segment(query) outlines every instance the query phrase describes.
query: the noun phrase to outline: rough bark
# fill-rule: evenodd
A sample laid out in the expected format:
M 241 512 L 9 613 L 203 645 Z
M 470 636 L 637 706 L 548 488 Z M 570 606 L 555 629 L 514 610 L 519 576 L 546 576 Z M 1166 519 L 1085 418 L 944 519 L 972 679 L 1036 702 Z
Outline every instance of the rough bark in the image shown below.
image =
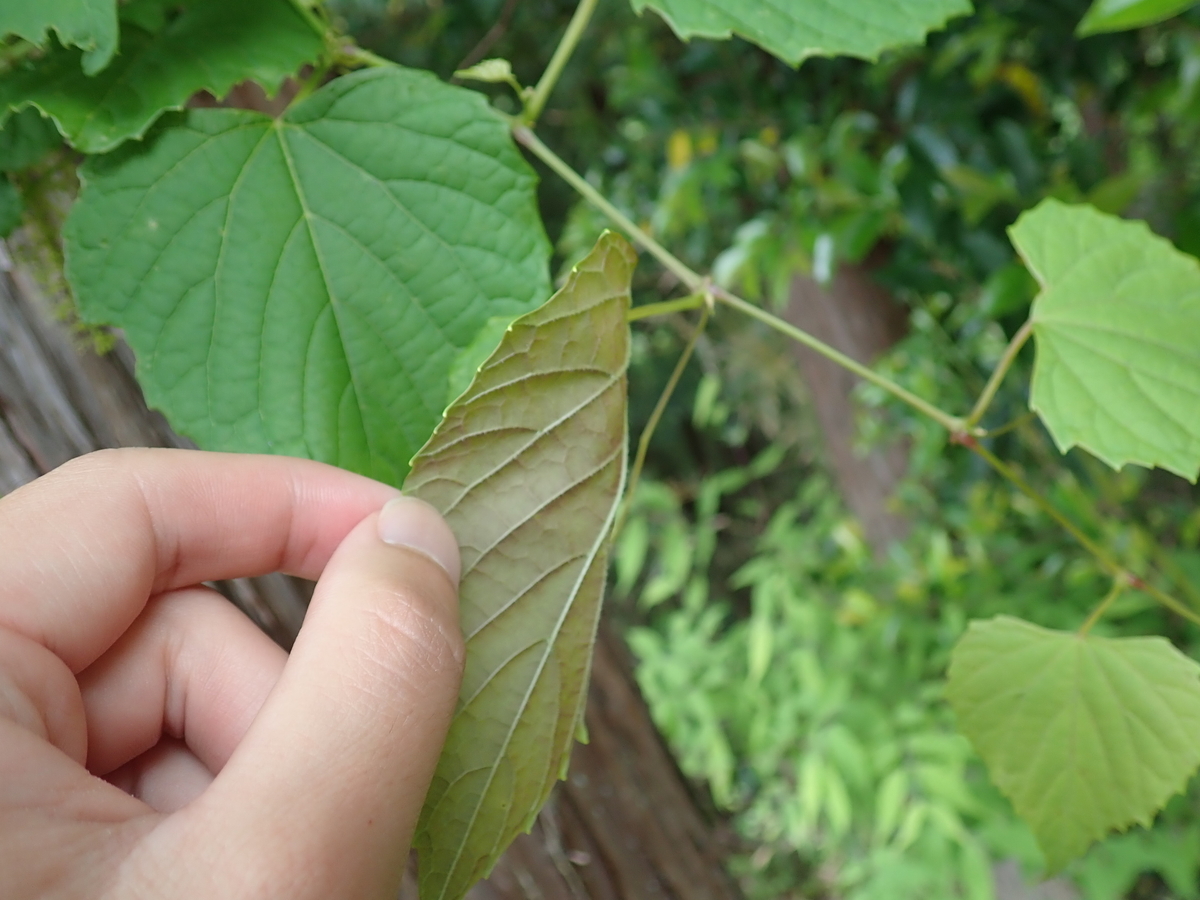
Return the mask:
M 529 835 L 520 837 L 497 866 L 491 878 L 474 889 L 470 900 L 642 900 L 736 900 L 736 889 L 724 873 L 716 843 L 656 731 L 632 679 L 621 642 L 605 629 L 598 644 L 587 714 L 591 743 L 576 749 L 568 777 Z M 124 345 L 101 357 L 49 313 L 51 306 L 25 271 L 12 268 L 0 242 L 0 496 L 76 456 L 100 448 L 126 446 L 188 446 L 158 414 L 147 409 L 132 374 L 132 356 Z M 301 623 L 309 593 L 308 584 L 280 575 L 228 582 L 220 587 L 261 627 L 283 646 L 290 646 Z M 404 896 L 416 897 L 410 877 Z
M 849 509 L 862 524 L 867 541 L 878 551 L 906 534 L 905 520 L 893 512 L 889 502 L 908 465 L 905 447 L 898 443 L 863 455 L 855 452 L 856 410 L 852 395 L 859 378 L 813 351 L 797 343 L 795 353 L 814 401 L 815 411 L 825 440 L 828 460 L 837 485 Z M 793 278 L 785 319 L 860 362 L 868 365 L 906 333 L 907 313 L 886 290 L 872 280 L 868 266 L 842 266 L 827 288 L 806 275 Z

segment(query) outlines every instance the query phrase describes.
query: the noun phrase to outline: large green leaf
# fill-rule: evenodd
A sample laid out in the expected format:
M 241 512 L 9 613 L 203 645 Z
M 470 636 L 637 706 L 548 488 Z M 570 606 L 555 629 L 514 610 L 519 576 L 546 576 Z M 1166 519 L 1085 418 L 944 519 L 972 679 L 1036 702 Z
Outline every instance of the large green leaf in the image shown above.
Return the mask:
M 890 47 L 922 42 L 929 31 L 942 27 L 952 17 L 972 12 L 970 0 L 856 0 L 838 3 L 831 0 L 630 0 L 637 13 L 649 7 L 662 15 L 681 38 L 702 37 L 724 39 L 735 34 L 755 43 L 794 66 L 811 56 L 849 55 L 873 60 Z
M 1148 824 L 1169 797 L 1182 789 L 1200 762 L 1200 667 L 1160 637 L 1108 639 L 1047 630 L 1017 619 L 1003 616 L 973 623 L 953 652 L 946 691 L 961 728 L 983 757 L 993 781 L 1035 833 L 1051 871 L 1056 871 L 1110 831 L 1135 823 Z
M 535 206 L 535 177 L 480 94 L 443 84 L 425 73 L 396 68 L 368 70 L 335 80 L 276 120 L 248 111 L 212 109 L 178 115 L 143 146 L 132 143 L 82 166 L 83 190 L 65 228 L 67 274 L 86 320 L 120 325 L 138 357 L 138 376 L 149 402 L 165 412 L 176 428 L 207 448 L 300 455 L 326 461 L 397 484 L 441 417 L 454 361 L 492 317 L 524 313 L 549 295 L 548 247 Z
M 1198 0 L 1095 0 L 1077 29 L 1081 36 L 1138 28 L 1167 19 L 1194 5 Z
M 516 321 L 415 460 L 404 489 L 442 510 L 461 544 L 464 569 L 460 604 L 468 657 L 458 709 L 423 811 L 418 838 L 422 900 L 457 900 L 482 877 L 519 831 L 528 829 L 557 779 L 564 777 L 570 746 L 582 719 L 592 648 L 605 580 L 608 534 L 625 475 L 629 286 L 637 255 L 623 239 L 609 232 L 573 271 L 564 287 L 543 308 Z
M 131 137 L 140 137 L 165 110 L 182 108 L 193 94 L 204 89 L 220 98 L 241 81 L 253 79 L 273 94 L 285 78 L 322 53 L 323 40 L 288 0 L 206 0 L 195 4 L 154 35 L 130 25 L 125 26 L 121 53 L 105 70 L 90 78 L 80 71 L 78 51 L 58 49 L 24 67 L 0 77 L 0 107 L 35 106 L 54 119 L 60 131 L 77 148 L 87 153 L 105 153 Z
M 1163 467 L 1195 481 L 1200 463 L 1200 263 L 1151 233 L 1145 223 L 1120 220 L 1085 206 L 1071 206 L 1050 199 L 1022 216 L 1010 231 L 1013 243 L 1043 288 L 1030 313 L 1038 348 L 1030 400 L 1063 452 L 1081 445 L 1114 467 L 1129 463 Z
M 39 46 L 46 46 L 52 31 L 63 45 L 79 47 L 83 52 L 82 65 L 85 73 L 92 75 L 104 68 L 115 54 L 118 44 L 118 25 L 117 0 L 3 0 L 0 4 L 0 37 L 16 35 Z

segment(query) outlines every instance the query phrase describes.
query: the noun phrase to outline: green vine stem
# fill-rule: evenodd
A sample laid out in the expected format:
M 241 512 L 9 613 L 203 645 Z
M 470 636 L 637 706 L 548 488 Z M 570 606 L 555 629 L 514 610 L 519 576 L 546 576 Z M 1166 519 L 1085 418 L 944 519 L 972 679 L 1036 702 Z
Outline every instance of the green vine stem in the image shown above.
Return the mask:
M 975 437 L 991 439 L 1011 432 L 1020 429 L 1035 419 L 1037 414 L 1032 411 L 1027 411 L 1003 425 L 993 429 L 988 429 L 980 433 L 972 431 Z
M 678 360 L 640 436 L 622 504 L 611 532 L 613 541 L 619 535 L 627 517 L 645 462 L 650 442 L 673 394 L 693 354 L 700 337 L 706 328 L 711 312 L 710 308 L 705 304 L 704 311 L 688 342 Z
M 721 288 L 714 288 L 713 294 L 719 301 L 763 323 L 820 354 L 869 382 L 881 388 L 924 415 L 937 422 L 953 434 L 965 430 L 965 423 L 961 419 L 950 415 L 899 385 L 793 325 Z
M 705 293 L 708 282 L 667 250 L 616 208 L 588 182 L 523 125 L 516 125 L 513 130 L 515 139 L 550 167 L 582 196 L 610 218 L 632 238 L 640 244 L 695 293 Z M 954 433 L 964 430 L 964 421 L 946 413 L 892 381 L 789 323 L 719 287 L 707 288 L 717 300 L 754 318 L 810 348 L 886 391 Z
M 389 67 L 396 66 L 396 63 L 369 51 L 353 43 L 346 43 L 339 47 L 334 57 L 333 64 L 341 68 L 380 67 Z
M 703 292 L 705 280 L 673 255 L 624 215 L 589 183 L 548 147 L 524 124 L 515 124 L 512 130 L 515 140 L 533 153 L 581 195 L 639 243 L 693 292 Z
M 713 298 L 773 328 L 882 389 L 947 429 L 953 441 L 971 449 L 1062 527 L 1115 579 L 1147 592 L 1168 609 L 1193 623 L 1200 624 L 1200 615 L 1164 591 L 1128 572 L 1107 549 L 1093 540 L 1011 468 L 979 443 L 977 422 L 985 414 L 1007 372 L 1032 333 L 1032 321 L 1027 321 L 1012 339 L 969 417 L 964 419 L 949 414 L 795 326 L 715 285 L 678 259 L 619 210 L 592 185 L 549 148 L 527 127 L 542 107 L 531 104 L 526 111 L 527 121 L 513 121 L 513 137 L 651 254 L 695 294 Z M 537 88 L 543 103 L 593 10 L 595 0 L 583 0 L 571 24 L 579 24 L 578 33 L 569 28 Z M 698 331 L 685 353 L 639 445 L 631 485 L 636 485 L 650 437 L 698 338 Z M 623 522 L 626 510 L 622 509 L 619 522 Z M 701 328 L 707 322 L 707 310 Z
M 971 429 L 978 424 L 990 406 L 1002 382 L 1021 350 L 1032 334 L 1033 321 L 1029 318 L 1012 338 L 965 423 L 967 428 Z
M 576 48 L 596 8 L 598 0 L 581 0 L 571 20 L 550 61 L 538 82 L 525 106 L 521 121 L 530 126 L 535 124 L 569 59 Z
M 651 317 L 696 309 L 708 305 L 710 295 L 697 292 L 681 298 L 642 305 L 632 308 L 627 315 L 627 321 L 631 322 Z
M 1124 578 L 1114 578 L 1112 587 L 1105 597 L 1090 614 L 1088 618 L 1081 626 L 1077 632 L 1080 637 L 1086 636 L 1093 626 L 1097 623 L 1112 604 L 1120 595 L 1128 585 L 1128 580 Z
M 1166 592 L 1128 572 L 1108 550 L 1093 540 L 1010 467 L 981 445 L 977 436 L 982 433 L 974 423 L 947 413 L 797 327 L 711 283 L 674 256 L 612 205 L 602 194 L 537 138 L 529 128 L 521 124 L 513 124 L 514 138 L 557 173 L 585 199 L 601 211 L 695 292 L 704 295 L 709 294 L 722 303 L 760 321 L 877 386 L 947 429 L 953 441 L 977 453 L 999 474 L 1027 496 L 1089 552 L 1106 573 L 1148 593 L 1169 610 L 1194 623 L 1200 624 L 1200 615 Z M 983 415 L 1004 376 L 1032 331 L 1032 324 L 1027 322 L 1011 342 L 972 414 Z
M 1115 579 L 1149 594 L 1164 607 L 1193 623 L 1200 625 L 1200 615 L 1168 593 L 1128 571 L 1109 551 L 1091 538 L 1027 482 L 1011 467 L 982 446 L 973 436 L 960 432 L 955 437 L 955 442 L 962 444 L 985 460 L 992 468 L 1035 503 L 1039 509 L 1054 520 L 1094 557 L 1100 566 Z
M 956 441 L 974 452 L 983 459 L 999 474 L 1029 498 L 1046 514 L 1052 518 L 1091 554 L 1095 557 L 1105 571 L 1115 579 L 1126 573 L 1123 566 L 1103 547 L 1083 532 L 1081 528 L 1055 507 L 1040 493 L 1025 481 L 1015 470 L 984 447 L 974 437 L 962 435 Z

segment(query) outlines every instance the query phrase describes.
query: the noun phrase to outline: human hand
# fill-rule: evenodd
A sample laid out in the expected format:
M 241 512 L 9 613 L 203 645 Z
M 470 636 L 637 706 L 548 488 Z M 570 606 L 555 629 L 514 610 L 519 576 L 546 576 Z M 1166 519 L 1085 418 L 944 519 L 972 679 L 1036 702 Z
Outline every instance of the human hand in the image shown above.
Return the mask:
M 9 900 L 32 898 L 396 898 L 415 823 L 454 709 L 464 656 L 455 600 L 460 558 L 452 533 L 432 508 L 408 498 L 379 510 L 399 495 L 393 488 L 321 464 L 294 459 L 158 450 L 125 450 L 84 456 L 0 500 L 0 895 Z M 321 580 L 290 658 L 229 603 L 200 582 L 279 571 Z

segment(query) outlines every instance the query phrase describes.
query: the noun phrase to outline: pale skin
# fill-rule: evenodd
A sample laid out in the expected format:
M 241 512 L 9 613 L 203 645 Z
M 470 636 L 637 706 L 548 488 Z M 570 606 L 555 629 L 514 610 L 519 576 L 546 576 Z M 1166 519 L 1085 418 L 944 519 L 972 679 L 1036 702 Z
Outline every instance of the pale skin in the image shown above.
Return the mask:
M 457 613 L 458 551 L 451 532 L 434 509 L 379 483 L 320 464 L 293 459 L 159 450 L 124 450 L 84 456 L 0 500 L 0 894 L 8 900 L 55 898 L 395 899 L 418 814 L 454 709 L 464 657 Z M 280 571 L 320 580 L 291 657 L 203 582 Z

